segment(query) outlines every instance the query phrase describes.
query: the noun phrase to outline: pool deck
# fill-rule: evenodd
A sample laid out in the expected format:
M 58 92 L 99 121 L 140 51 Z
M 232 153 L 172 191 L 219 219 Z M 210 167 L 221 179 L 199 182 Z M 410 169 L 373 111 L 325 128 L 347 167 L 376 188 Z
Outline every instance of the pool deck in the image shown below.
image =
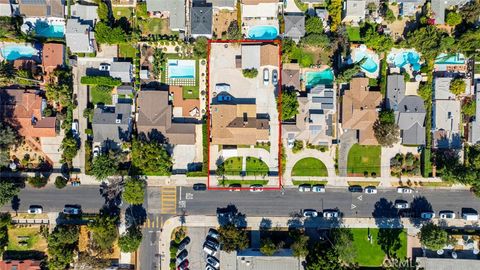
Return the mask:
M 413 71 L 412 67 L 410 63 L 405 64 L 403 67 L 397 67 L 394 62 L 396 55 L 403 53 L 413 52 L 418 54 L 420 59 L 418 63 L 419 63 L 421 67 L 425 62 L 422 58 L 421 54 L 414 49 L 413 48 L 409 49 L 401 48 L 392 48 L 392 49 L 387 55 L 386 61 L 388 65 L 389 64 L 395 65 L 395 68 L 402 69 L 403 69 L 411 76 L 409 77 L 413 77 Z

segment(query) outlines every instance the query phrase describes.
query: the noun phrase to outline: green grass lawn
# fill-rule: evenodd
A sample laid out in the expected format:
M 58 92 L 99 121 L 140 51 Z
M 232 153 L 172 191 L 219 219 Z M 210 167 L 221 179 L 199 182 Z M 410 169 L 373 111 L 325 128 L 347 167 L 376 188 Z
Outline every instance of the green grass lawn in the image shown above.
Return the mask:
M 246 164 L 247 175 L 264 175 L 268 174 L 269 169 L 266 163 L 259 159 L 254 157 L 247 157 Z
M 370 233 L 372 236 L 372 244 L 368 240 L 368 229 L 363 228 L 361 229 L 351 229 L 354 239 L 353 244 L 355 248 L 357 253 L 356 260 L 360 266 L 370 267 L 374 267 L 381 266 L 385 257 L 385 253 L 382 249 L 378 242 L 378 237 L 379 229 L 370 229 Z M 401 245 L 400 249 L 398 250 L 396 254 L 398 258 L 405 258 L 407 253 L 407 235 L 405 230 L 402 231 L 399 237 Z
M 365 172 L 368 173 L 368 176 L 372 176 L 372 172 L 376 174 L 376 176 L 380 176 L 380 170 L 381 146 L 367 146 L 356 144 L 350 149 L 348 156 L 347 167 L 348 174 L 352 176 L 364 176 Z
M 220 179 L 219 184 L 227 187 L 232 184 L 239 184 L 245 187 L 247 186 L 254 185 L 258 185 L 256 184 L 262 185 L 266 185 L 268 182 L 268 180 L 236 180 L 224 179 L 226 180 L 221 180 Z
M 241 173 L 242 169 L 242 158 L 240 157 L 232 157 L 230 158 L 229 158 L 224 161 L 225 169 L 225 174 L 228 175 L 238 175 Z
M 119 44 L 119 57 L 128 58 L 135 58 L 136 54 L 136 48 L 130 44 Z
M 357 42 L 362 40 L 360 33 L 360 27 L 357 27 L 347 26 L 346 30 L 348 35 L 349 41 L 353 42 Z
M 46 241 L 40 234 L 40 230 L 39 227 L 27 227 L 25 228 L 13 227 L 8 230 L 8 240 L 9 240 L 7 249 L 11 251 L 23 251 L 32 250 L 45 251 L 47 246 Z
M 112 14 L 113 12 L 113 15 L 117 20 L 123 17 L 125 17 L 130 20 L 132 16 L 132 12 L 133 12 L 131 8 L 127 7 L 113 7 Z
M 199 87 L 197 86 L 183 86 L 183 98 L 186 99 L 199 99 Z
M 111 90 L 109 91 L 102 89 L 98 86 L 93 86 L 91 87 L 90 88 L 90 94 L 92 103 L 95 104 L 102 103 L 108 105 L 112 104 L 112 95 Z
M 328 176 L 327 168 L 326 167 L 324 163 L 318 159 L 308 157 L 310 158 L 305 158 L 298 161 L 294 166 L 292 170 L 292 176 Z

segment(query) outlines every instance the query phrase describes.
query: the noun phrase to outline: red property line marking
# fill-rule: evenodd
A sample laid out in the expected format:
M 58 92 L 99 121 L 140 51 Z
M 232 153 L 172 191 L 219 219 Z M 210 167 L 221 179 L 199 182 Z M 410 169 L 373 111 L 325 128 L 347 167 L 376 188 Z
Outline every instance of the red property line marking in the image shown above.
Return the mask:
M 277 45 L 279 49 L 278 52 L 279 57 L 278 61 L 279 65 L 278 95 L 277 109 L 279 113 L 278 120 L 279 125 L 278 138 L 278 183 L 278 187 L 264 187 L 263 190 L 280 190 L 282 187 L 282 166 L 281 162 L 282 150 L 282 141 L 281 137 L 282 133 L 281 115 L 282 111 L 281 106 L 282 70 L 282 66 L 281 55 L 282 49 L 280 40 L 208 40 L 207 51 L 207 78 L 206 83 L 207 91 L 206 98 L 207 104 L 206 109 L 207 117 L 206 121 L 207 129 L 207 146 L 208 150 L 207 153 L 208 157 L 207 166 L 207 190 L 229 190 L 229 187 L 216 187 L 218 186 L 210 187 L 210 133 L 211 132 L 210 127 L 210 62 L 211 44 L 214 43 L 273 43 Z M 249 187 L 241 187 L 240 190 L 249 190 Z

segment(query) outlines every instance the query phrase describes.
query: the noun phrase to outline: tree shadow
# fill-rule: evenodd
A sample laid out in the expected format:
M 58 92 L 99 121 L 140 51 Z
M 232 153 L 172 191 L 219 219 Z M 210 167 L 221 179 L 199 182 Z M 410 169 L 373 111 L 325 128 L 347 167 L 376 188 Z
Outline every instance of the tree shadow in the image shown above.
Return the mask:
M 127 227 L 136 226 L 142 225 L 146 220 L 147 216 L 147 213 L 145 209 L 142 205 L 131 205 L 126 209 L 125 214 L 125 219 Z
M 12 198 L 11 203 L 11 205 L 13 212 L 14 210 L 17 216 L 18 212 L 20 205 L 20 201 L 21 201 L 19 197 L 16 195 Z
M 233 204 L 230 204 L 223 208 L 217 208 L 217 215 L 218 223 L 222 226 L 228 225 L 231 224 L 239 228 L 244 228 L 247 226 L 246 215 L 240 212 L 239 211 L 237 207 Z
M 400 236 L 403 231 L 403 226 L 399 214 L 399 210 L 395 206 L 394 202 L 388 200 L 382 197 L 375 205 L 374 212 L 373 210 L 372 215 L 375 219 L 375 222 L 379 230 L 377 238 L 377 244 L 381 247 L 382 251 L 386 254 L 388 258 L 396 258 L 397 251 L 401 248 L 401 241 Z
M 411 207 L 411 215 L 409 219 L 412 224 L 417 228 L 421 226 L 424 222 L 425 221 L 420 218 L 423 212 L 432 212 L 433 210 L 432 206 L 428 200 L 423 196 L 417 196 L 419 197 L 415 197 L 411 204 L 410 209 Z
M 272 227 L 272 221 L 270 219 L 266 218 L 262 218 L 261 223 L 260 221 L 260 225 L 259 227 L 261 231 L 267 231 L 271 229 Z

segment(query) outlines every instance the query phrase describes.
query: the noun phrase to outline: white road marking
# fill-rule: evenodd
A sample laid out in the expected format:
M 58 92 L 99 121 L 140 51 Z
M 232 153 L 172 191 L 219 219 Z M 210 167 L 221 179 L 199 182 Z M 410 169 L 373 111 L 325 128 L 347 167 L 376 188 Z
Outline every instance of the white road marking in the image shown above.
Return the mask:
M 351 205 L 351 209 L 357 208 L 356 207 L 356 205 L 352 204 Z
M 361 201 L 362 201 L 363 197 L 362 196 L 364 195 L 361 195 L 356 198 Z
M 190 200 L 194 199 L 193 198 L 193 193 L 186 193 L 185 195 L 185 199 Z

